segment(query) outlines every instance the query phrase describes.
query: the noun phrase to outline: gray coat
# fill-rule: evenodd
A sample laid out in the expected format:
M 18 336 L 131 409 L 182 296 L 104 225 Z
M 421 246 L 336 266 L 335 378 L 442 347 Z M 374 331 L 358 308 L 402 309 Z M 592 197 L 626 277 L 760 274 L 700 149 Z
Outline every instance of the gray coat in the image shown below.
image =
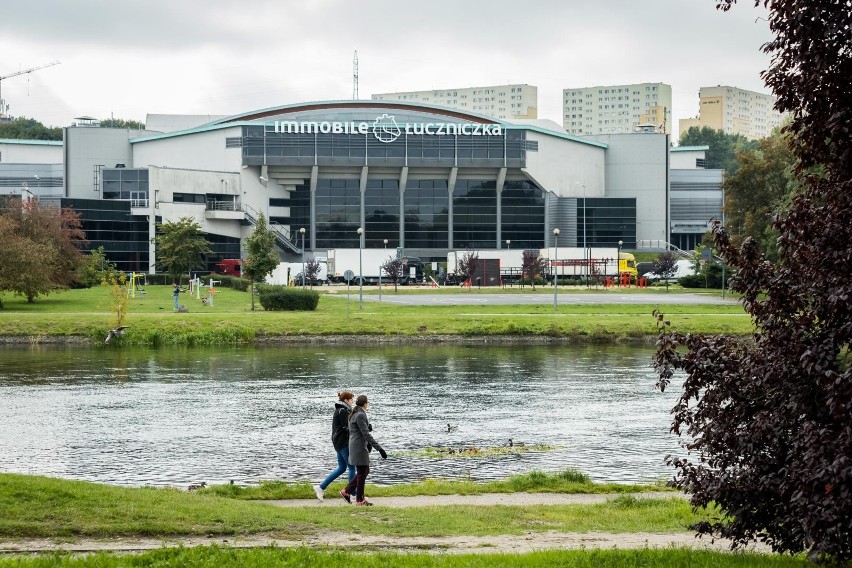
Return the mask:
M 377 449 L 381 448 L 378 442 L 374 439 L 369 430 L 369 423 L 366 411 L 356 406 L 357 410 L 349 422 L 349 456 L 348 460 L 351 465 L 358 466 L 370 465 L 370 454 L 368 450 L 368 444 Z

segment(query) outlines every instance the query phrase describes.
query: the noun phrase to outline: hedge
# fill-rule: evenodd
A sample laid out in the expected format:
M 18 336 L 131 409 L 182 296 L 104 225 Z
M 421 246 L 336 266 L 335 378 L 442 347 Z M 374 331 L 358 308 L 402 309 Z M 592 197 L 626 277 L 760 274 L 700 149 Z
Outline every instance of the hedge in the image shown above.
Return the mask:
M 280 311 L 284 310 L 293 311 L 309 311 L 316 310 L 319 301 L 320 293 L 310 290 L 304 290 L 282 286 L 269 286 L 265 285 L 259 287 L 259 300 L 262 307 L 268 311 Z

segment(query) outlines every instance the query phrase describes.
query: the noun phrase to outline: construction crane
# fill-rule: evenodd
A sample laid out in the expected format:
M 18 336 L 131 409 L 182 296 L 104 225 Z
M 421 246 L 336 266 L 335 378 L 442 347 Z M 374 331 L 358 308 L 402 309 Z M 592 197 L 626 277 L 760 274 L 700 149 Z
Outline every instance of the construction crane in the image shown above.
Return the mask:
M 38 70 L 57 65 L 61 63 L 60 61 L 55 61 L 44 65 L 38 66 L 6 75 L 0 77 L 0 116 L 2 116 L 6 107 L 5 103 L 2 97 L 2 81 L 9 78 L 25 74 L 28 74 Z

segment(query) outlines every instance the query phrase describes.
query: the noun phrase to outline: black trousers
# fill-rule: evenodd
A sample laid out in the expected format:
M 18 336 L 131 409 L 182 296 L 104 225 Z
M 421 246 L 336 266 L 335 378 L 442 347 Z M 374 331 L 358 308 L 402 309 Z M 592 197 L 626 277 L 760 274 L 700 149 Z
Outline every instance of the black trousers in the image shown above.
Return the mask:
M 365 498 L 364 492 L 366 479 L 370 471 L 370 465 L 356 465 L 356 475 L 348 484 L 345 489 L 346 492 L 351 495 L 356 495 L 356 501 L 363 501 Z

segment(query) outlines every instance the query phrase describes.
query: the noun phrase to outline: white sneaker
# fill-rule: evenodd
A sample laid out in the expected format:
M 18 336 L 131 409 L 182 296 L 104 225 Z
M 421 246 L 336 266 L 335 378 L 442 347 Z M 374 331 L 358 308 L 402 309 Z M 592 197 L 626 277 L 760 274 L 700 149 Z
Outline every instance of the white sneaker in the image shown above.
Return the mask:
M 318 485 L 314 485 L 313 488 L 317 497 L 319 501 L 324 501 L 324 490 Z

